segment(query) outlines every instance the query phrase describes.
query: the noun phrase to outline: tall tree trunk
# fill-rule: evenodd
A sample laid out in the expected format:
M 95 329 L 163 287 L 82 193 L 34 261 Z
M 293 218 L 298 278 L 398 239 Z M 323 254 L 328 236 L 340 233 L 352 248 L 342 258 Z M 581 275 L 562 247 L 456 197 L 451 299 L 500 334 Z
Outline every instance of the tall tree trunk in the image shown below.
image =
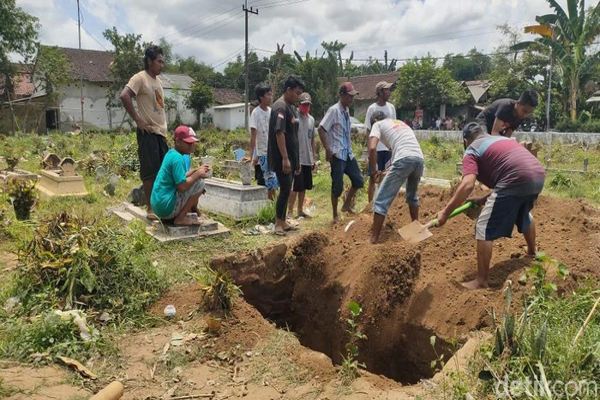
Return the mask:
M 579 80 L 576 75 L 572 75 L 570 81 L 570 95 L 569 93 L 570 99 L 569 103 L 571 121 L 575 122 L 577 119 L 577 102 L 579 86 Z

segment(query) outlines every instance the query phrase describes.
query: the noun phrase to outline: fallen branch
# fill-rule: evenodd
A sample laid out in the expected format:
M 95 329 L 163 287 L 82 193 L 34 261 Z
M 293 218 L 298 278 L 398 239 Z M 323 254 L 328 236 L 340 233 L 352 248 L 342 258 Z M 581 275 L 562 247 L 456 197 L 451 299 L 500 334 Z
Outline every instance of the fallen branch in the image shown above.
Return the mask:
M 190 395 L 175 397 L 170 398 L 169 400 L 184 400 L 200 398 L 211 398 L 215 396 L 215 392 L 208 394 L 202 394 Z
M 573 341 L 573 347 L 582 335 L 585 329 L 591 320 L 597 308 L 600 303 L 600 297 L 599 297 L 592 308 L 586 319 Z

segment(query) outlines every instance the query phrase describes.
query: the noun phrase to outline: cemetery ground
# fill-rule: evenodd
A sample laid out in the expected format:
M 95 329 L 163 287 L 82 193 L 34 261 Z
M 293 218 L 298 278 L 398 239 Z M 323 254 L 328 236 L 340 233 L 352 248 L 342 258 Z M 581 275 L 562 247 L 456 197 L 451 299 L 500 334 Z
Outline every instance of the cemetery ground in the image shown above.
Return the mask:
M 326 162 L 320 165 L 310 197 L 315 218 L 300 221 L 300 232 L 284 239 L 271 235 L 245 236 L 246 229 L 272 221 L 273 207 L 268 207 L 255 218 L 239 221 L 211 215 L 232 230 L 228 236 L 164 244 L 157 243 L 135 222 L 127 226 L 107 214 L 107 208 L 126 199 L 130 190 L 138 185 L 135 135 L 99 134 L 1 137 L 0 150 L 5 160 L 19 158 L 18 168 L 37 173 L 45 151 L 75 158 L 89 194 L 81 198 L 38 199 L 29 221 L 17 221 L 6 192 L 2 194 L 0 237 L 0 399 L 87 399 L 115 379 L 125 384 L 124 399 L 364 399 L 567 398 L 558 382 L 577 384 L 578 393 L 570 398 L 595 399 L 600 389 L 600 311 L 597 307 L 600 249 L 600 147 L 573 145 L 542 146 L 537 157 L 551 160 L 548 175 L 545 189 L 534 211 L 541 254 L 534 259 L 525 256 L 525 244 L 521 236 L 499 241 L 494 246 L 490 290 L 464 291 L 457 282 L 475 275 L 473 222 L 463 214 L 435 232 L 435 237 L 416 245 L 405 244 L 395 230 L 409 222 L 408 210 L 400 199 L 393 204 L 381 245 L 368 244 L 369 211 L 346 217 L 341 225 L 330 226 L 330 178 Z M 455 179 L 463 144 L 434 141 L 423 142 L 428 177 Z M 212 155 L 219 161 L 232 158 L 233 148 L 247 148 L 247 137 L 240 132 L 202 131 L 196 156 Z M 449 197 L 452 190 L 423 185 L 421 219 L 431 219 Z M 365 190 L 360 192 L 355 209 L 366 209 Z M 112 174 L 120 176 L 113 195 L 107 186 Z M 171 303 L 178 313 L 168 320 L 162 311 Z M 225 177 L 217 162 L 214 175 Z M 588 172 L 578 172 L 587 158 Z M 521 393 L 510 392 L 512 383 Z

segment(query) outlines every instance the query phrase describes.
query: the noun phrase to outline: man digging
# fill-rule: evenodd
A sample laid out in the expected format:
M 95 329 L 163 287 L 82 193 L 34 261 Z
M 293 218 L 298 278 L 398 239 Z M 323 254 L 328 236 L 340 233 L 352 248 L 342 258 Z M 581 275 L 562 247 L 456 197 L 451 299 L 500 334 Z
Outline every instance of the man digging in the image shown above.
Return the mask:
M 339 102 L 330 107 L 321 121 L 318 129 L 320 138 L 326 153 L 326 159 L 330 162 L 332 183 L 331 198 L 334 224 L 339 222 L 338 209 L 338 200 L 342 193 L 344 187 L 343 178 L 345 173 L 350 178 L 352 185 L 346 196 L 341 212 L 353 213 L 352 206 L 357 191 L 364 186 L 364 181 L 357 161 L 352 151 L 351 132 L 351 126 L 349 108 L 358 92 L 354 88 L 351 82 L 343 82 L 339 89 Z
M 518 101 L 506 98 L 496 100 L 490 105 L 478 114 L 476 118 L 478 123 L 482 125 L 489 134 L 511 137 L 514 130 L 518 128 L 522 121 L 531 115 L 538 104 L 538 95 L 534 90 L 528 89 L 522 93 Z
M 424 163 L 423 153 L 412 129 L 403 122 L 389 118 L 381 111 L 376 111 L 372 116 L 370 121 L 372 128 L 370 132 L 368 144 L 369 156 L 369 163 L 371 174 L 371 182 L 374 188 L 376 182 L 380 180 L 383 172 L 377 170 L 379 151 L 377 151 L 379 142 L 383 142 L 385 146 L 391 150 L 391 166 L 382 181 L 373 203 L 373 223 L 371 229 L 371 243 L 378 243 L 384 221 L 390 206 L 396 197 L 402 185 L 406 182 L 406 201 L 409 207 L 410 216 L 413 221 L 418 220 L 419 208 L 419 198 L 417 192 L 418 185 L 423 173 Z
M 169 149 L 165 139 L 167 131 L 167 125 L 164 104 L 164 94 L 160 78 L 158 77 L 165 65 L 162 48 L 156 46 L 151 46 L 145 50 L 144 61 L 145 70 L 134 75 L 120 94 L 120 99 L 126 111 L 135 122 L 137 127 L 136 131 L 140 166 L 140 174 L 146 199 L 147 211 L 147 218 L 156 221 L 157 217 L 153 211 L 150 200 L 154 182 L 164 157 Z M 133 97 L 136 97 L 137 111 L 133 104 Z
M 437 215 L 439 227 L 443 225 L 452 211 L 465 202 L 473 190 L 476 180 L 493 190 L 488 194 L 480 198 L 471 200 L 483 206 L 476 223 L 475 235 L 477 242 L 477 278 L 471 281 L 463 282 L 463 286 L 469 289 L 488 288 L 488 278 L 494 240 L 503 237 L 511 237 L 514 225 L 522 233 L 527 243 L 528 255 L 532 256 L 536 255 L 536 231 L 531 211 L 538 196 L 544 187 L 545 171 L 539 162 L 529 151 L 513 140 L 502 136 L 492 136 L 486 133 L 478 123 L 473 122 L 466 125 L 463 131 L 463 140 L 466 151 L 463 160 L 463 177 L 454 195 L 443 210 L 439 211 Z
M 204 179 L 209 176 L 210 168 L 207 164 L 193 170 L 187 170 L 186 161 L 184 156 L 192 153 L 198 140 L 194 131 L 189 127 L 182 125 L 176 129 L 174 134 L 175 142 L 175 148 L 169 150 L 165 156 L 155 181 L 150 201 L 153 209 L 157 216 L 164 220 L 173 220 L 174 225 L 195 225 L 200 224 L 198 217 L 187 216 L 198 203 L 199 198 L 204 191 Z

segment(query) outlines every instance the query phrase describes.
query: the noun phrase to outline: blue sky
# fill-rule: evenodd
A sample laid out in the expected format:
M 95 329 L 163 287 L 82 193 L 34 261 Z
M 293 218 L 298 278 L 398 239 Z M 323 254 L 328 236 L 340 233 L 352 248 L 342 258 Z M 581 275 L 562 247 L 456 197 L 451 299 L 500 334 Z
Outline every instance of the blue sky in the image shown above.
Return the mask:
M 302 54 L 319 50 L 321 41 L 339 40 L 348 44 L 344 57 L 355 51 L 355 59 L 366 59 L 369 55 L 382 58 L 384 50 L 388 50 L 390 58 L 407 58 L 428 54 L 442 56 L 449 52 L 465 52 L 474 47 L 484 51 L 493 51 L 504 39 L 495 27 L 506 22 L 522 31 L 523 25 L 532 24 L 536 15 L 550 12 L 546 0 L 461 0 L 457 1 L 433 0 L 249 0 L 249 5 L 259 9 L 259 16 L 250 16 L 250 44 L 262 56 L 269 56 L 276 48 L 276 43 L 284 44 L 287 52 L 295 50 Z M 174 0 L 159 2 L 152 0 L 80 0 L 83 14 L 83 48 L 102 49 L 112 48 L 101 35 L 105 29 L 116 26 L 120 32 L 139 32 L 146 41 L 156 41 L 162 36 L 173 43 L 175 53 L 184 56 L 192 56 L 219 69 L 243 50 L 243 14 L 241 10 L 242 0 Z M 39 18 L 41 25 L 40 38 L 42 43 L 77 48 L 77 15 L 76 0 L 17 0 L 18 5 Z

